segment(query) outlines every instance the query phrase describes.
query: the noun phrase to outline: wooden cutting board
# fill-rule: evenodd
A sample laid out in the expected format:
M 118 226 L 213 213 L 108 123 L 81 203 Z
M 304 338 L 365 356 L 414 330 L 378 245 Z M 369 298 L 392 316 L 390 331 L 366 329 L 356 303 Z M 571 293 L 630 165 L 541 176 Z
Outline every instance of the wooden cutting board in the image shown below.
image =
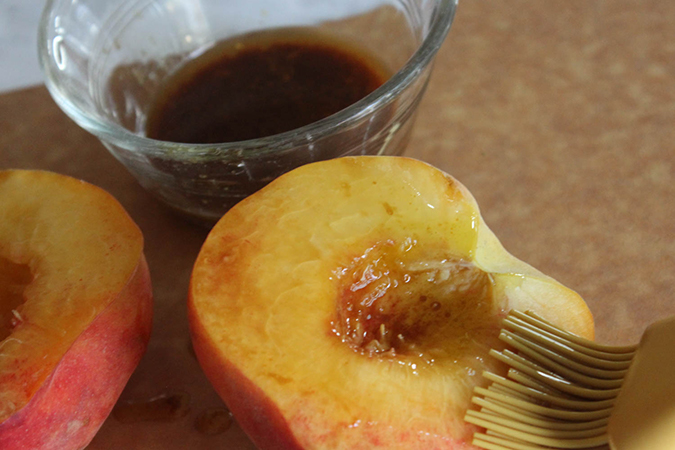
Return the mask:
M 467 0 L 461 3 L 451 32 L 438 56 L 434 74 L 418 115 L 416 129 L 406 155 L 428 161 L 457 177 L 474 193 L 489 224 L 510 252 L 578 291 L 586 299 L 596 317 L 598 341 L 610 343 L 634 342 L 650 322 L 675 314 L 675 50 L 675 3 L 666 0 L 637 2 L 568 0 L 564 2 L 490 1 Z M 191 353 L 184 302 L 192 263 L 207 232 L 171 214 L 146 193 L 96 139 L 80 129 L 58 109 L 42 86 L 0 95 L 0 168 L 40 168 L 71 175 L 101 186 L 116 196 L 143 230 L 154 286 L 156 311 L 150 349 L 126 388 L 121 401 L 145 400 L 168 391 L 189 394 L 189 411 L 181 418 L 167 422 L 143 422 L 126 424 L 109 417 L 89 449 L 254 449 L 236 424 L 225 432 L 211 437 L 195 431 L 195 419 L 208 408 L 222 406 Z

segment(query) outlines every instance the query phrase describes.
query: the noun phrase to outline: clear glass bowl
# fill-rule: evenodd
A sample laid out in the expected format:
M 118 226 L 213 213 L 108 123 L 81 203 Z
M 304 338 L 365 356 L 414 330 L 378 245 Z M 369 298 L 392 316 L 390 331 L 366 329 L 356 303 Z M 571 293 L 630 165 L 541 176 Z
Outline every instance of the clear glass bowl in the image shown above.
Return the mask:
M 283 173 L 309 162 L 350 155 L 401 154 L 409 138 L 416 110 L 430 76 L 433 60 L 451 25 L 456 7 L 455 0 L 48 0 L 42 16 L 39 31 L 39 56 L 49 91 L 59 106 L 79 125 L 99 138 L 107 148 L 137 179 L 141 185 L 174 210 L 204 222 L 214 222 L 233 205 Z M 383 85 L 361 100 L 329 117 L 294 130 L 263 138 L 218 144 L 183 144 L 148 139 L 144 131 L 148 110 L 163 81 L 184 63 L 221 40 L 247 32 L 288 26 L 315 27 L 377 55 L 394 75 Z

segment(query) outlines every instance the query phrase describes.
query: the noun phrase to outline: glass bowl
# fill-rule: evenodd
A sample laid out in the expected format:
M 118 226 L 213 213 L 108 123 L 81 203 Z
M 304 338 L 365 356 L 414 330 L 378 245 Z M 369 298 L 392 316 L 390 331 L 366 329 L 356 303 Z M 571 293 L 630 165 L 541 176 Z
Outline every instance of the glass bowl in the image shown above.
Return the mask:
M 104 145 L 135 177 L 142 186 L 174 210 L 205 223 L 214 223 L 233 205 L 280 175 L 302 164 L 349 155 L 397 155 L 403 152 L 409 138 L 416 110 L 425 90 L 437 51 L 446 37 L 455 13 L 457 0 L 125 0 L 48 0 L 39 27 L 39 57 L 49 91 L 61 109 L 79 125 L 99 138 Z M 377 56 L 393 75 L 366 97 L 330 116 L 294 130 L 256 139 L 215 144 L 185 144 L 149 139 L 145 132 L 148 111 L 163 82 L 185 63 L 222 40 L 246 33 L 282 27 L 307 27 L 336 36 Z

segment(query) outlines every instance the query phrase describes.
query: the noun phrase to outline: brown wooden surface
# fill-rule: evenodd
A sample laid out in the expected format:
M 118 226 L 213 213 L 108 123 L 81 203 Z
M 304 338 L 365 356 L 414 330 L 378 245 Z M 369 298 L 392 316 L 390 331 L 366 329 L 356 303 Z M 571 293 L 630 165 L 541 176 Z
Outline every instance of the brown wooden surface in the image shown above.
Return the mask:
M 635 342 L 650 322 L 675 313 L 675 55 L 675 2 L 666 1 L 501 1 L 467 0 L 461 3 L 451 33 L 440 52 L 429 89 L 419 111 L 416 128 L 407 155 L 430 162 L 457 177 L 475 194 L 487 222 L 509 251 L 583 294 L 595 314 L 598 340 L 610 343 Z M 0 95 L 0 168 L 42 168 L 78 177 L 103 187 L 117 197 L 141 227 L 146 237 L 146 252 L 153 276 L 156 310 L 154 331 L 149 350 L 122 397 L 126 399 L 143 399 L 167 389 L 185 390 L 192 396 L 190 414 L 175 422 L 126 425 L 109 418 L 91 445 L 91 449 L 253 449 L 237 427 L 216 437 L 204 437 L 193 430 L 194 419 L 207 407 L 221 405 L 190 353 L 184 302 L 192 263 L 206 232 L 173 216 L 148 195 L 94 137 L 81 130 L 58 109 L 43 87 Z

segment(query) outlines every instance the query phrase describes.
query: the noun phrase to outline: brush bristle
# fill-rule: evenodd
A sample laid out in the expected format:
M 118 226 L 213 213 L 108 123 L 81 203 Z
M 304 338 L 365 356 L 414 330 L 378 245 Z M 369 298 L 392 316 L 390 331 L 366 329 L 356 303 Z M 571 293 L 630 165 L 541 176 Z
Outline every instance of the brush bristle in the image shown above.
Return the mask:
M 608 443 L 607 426 L 614 403 L 637 348 L 633 346 L 616 347 L 604 346 L 564 331 L 532 312 L 521 312 L 513 310 L 504 320 L 500 339 L 510 347 L 502 351 L 493 350 L 489 353 L 509 367 L 507 378 L 488 372 L 482 375 L 491 382 L 489 388 L 475 387 L 472 403 L 478 408 L 467 411 L 465 421 L 486 429 L 486 433 L 475 433 L 473 444 L 486 450 L 596 449 Z

